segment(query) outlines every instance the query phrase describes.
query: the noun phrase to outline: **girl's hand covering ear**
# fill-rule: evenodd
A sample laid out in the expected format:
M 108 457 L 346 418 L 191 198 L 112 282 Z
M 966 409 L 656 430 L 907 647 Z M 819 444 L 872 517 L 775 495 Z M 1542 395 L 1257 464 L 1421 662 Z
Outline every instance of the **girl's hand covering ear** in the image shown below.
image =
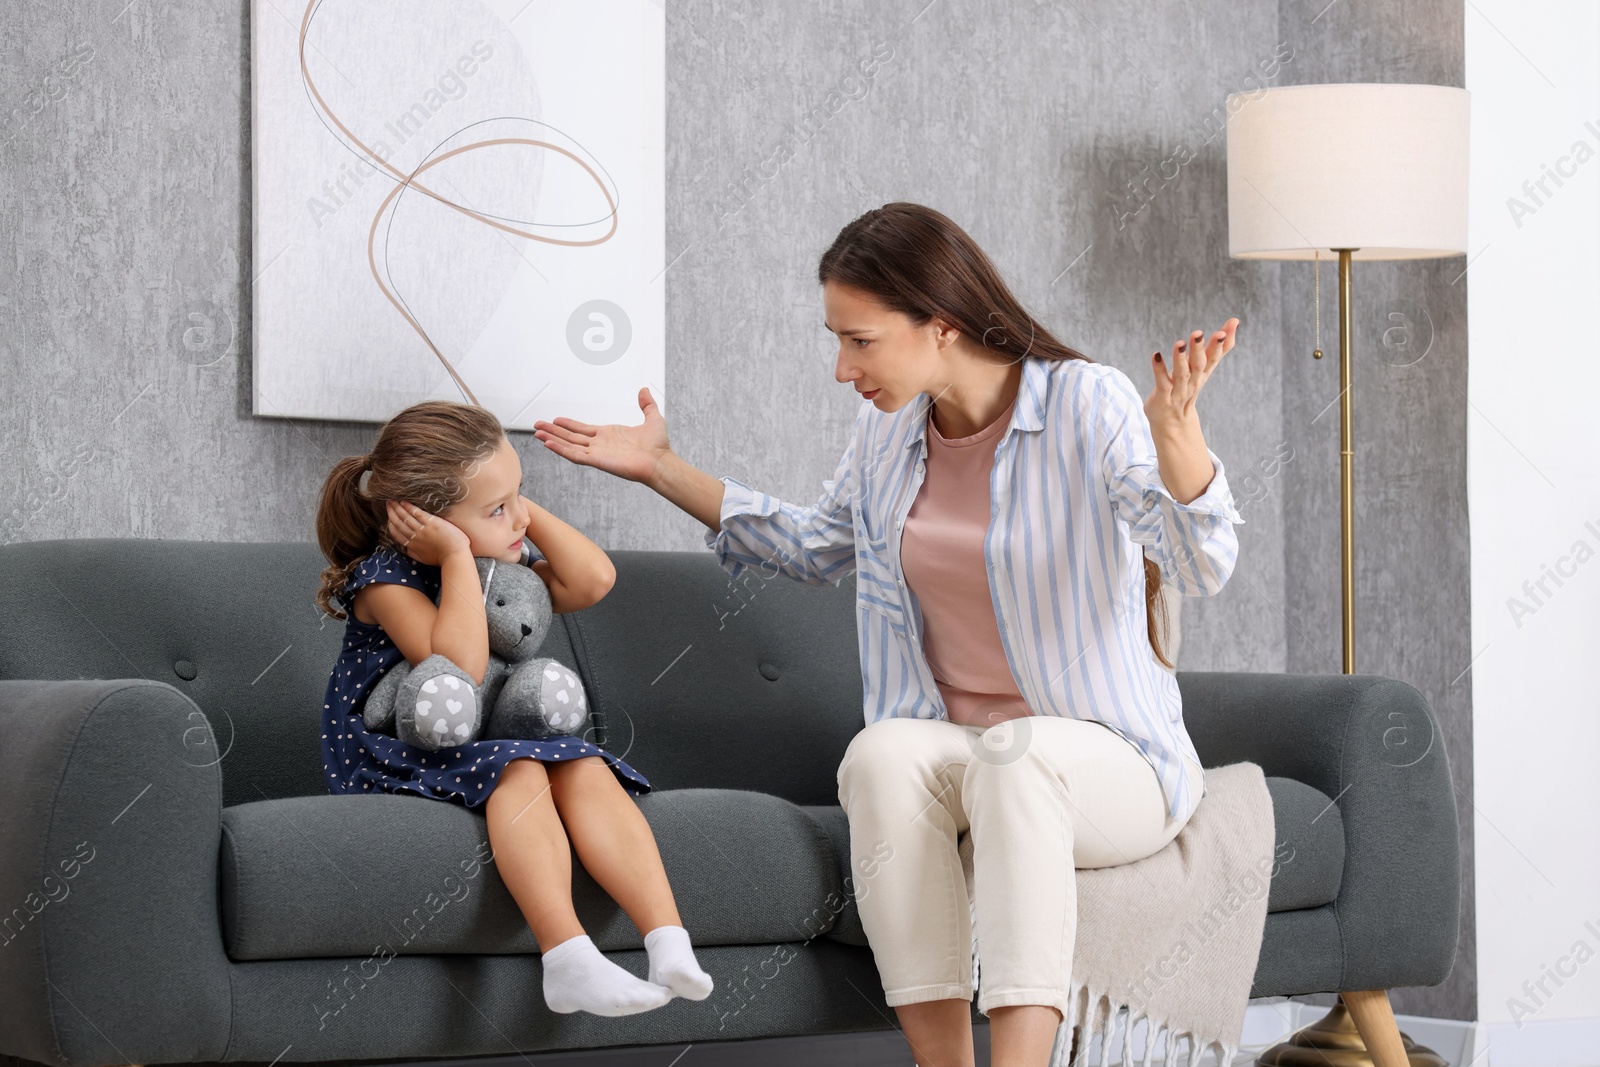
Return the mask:
M 426 565 L 437 566 L 452 553 L 464 550 L 470 552 L 470 540 L 461 529 L 440 516 L 429 513 L 408 501 L 386 501 L 389 517 L 388 532 L 409 558 Z

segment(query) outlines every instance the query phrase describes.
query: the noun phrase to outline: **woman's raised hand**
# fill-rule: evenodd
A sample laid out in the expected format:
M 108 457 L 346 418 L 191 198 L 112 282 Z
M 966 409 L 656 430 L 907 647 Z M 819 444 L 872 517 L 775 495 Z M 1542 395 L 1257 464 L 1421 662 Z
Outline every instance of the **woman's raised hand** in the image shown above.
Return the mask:
M 661 460 L 670 450 L 666 423 L 647 387 L 641 387 L 637 398 L 645 420 L 639 425 L 606 424 L 598 426 L 559 416 L 554 422 L 535 421 L 535 435 L 551 451 L 575 463 L 592 466 L 629 480 L 646 483 L 653 477 Z
M 1145 402 L 1145 411 L 1153 427 L 1161 423 L 1180 424 L 1193 417 L 1194 403 L 1198 393 L 1224 355 L 1234 347 L 1236 330 L 1240 320 L 1236 316 L 1226 321 L 1223 328 L 1206 338 L 1202 331 L 1195 331 L 1186 338 L 1174 343 L 1169 366 L 1164 368 L 1159 352 L 1152 355 L 1151 363 L 1155 381 L 1154 390 Z
M 440 516 L 428 512 L 407 501 L 386 501 L 389 534 L 411 559 L 426 565 L 437 566 L 453 552 L 464 550 L 470 551 L 470 540 L 461 529 Z

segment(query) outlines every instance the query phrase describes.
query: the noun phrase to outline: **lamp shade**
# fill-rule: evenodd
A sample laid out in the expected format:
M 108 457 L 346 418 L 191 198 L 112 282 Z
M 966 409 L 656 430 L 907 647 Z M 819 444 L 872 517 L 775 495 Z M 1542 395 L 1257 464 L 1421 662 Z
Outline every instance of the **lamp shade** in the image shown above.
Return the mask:
M 1455 87 L 1414 84 L 1321 84 L 1276 87 L 1228 95 L 1226 128 L 1230 255 L 1237 258 L 1310 260 L 1315 250 L 1336 259 L 1335 249 L 1352 248 L 1354 260 L 1422 259 L 1463 254 L 1467 251 L 1469 91 Z

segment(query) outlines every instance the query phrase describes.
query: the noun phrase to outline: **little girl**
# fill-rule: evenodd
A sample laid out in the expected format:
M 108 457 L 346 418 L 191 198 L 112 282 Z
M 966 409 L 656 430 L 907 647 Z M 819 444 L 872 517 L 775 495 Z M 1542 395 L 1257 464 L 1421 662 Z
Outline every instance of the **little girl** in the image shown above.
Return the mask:
M 439 401 L 419 403 L 400 412 L 383 427 L 372 453 L 336 463 L 323 488 L 315 526 L 320 546 L 328 560 L 315 601 L 324 612 L 346 622 L 343 646 L 327 686 L 321 751 L 330 793 L 404 792 L 485 809 L 489 838 L 501 877 L 526 917 L 542 951 L 544 997 L 551 1011 L 620 1016 L 657 1008 L 677 996 L 703 1001 L 714 982 L 699 966 L 679 917 L 653 835 L 632 797 L 651 791 L 649 782 L 622 760 L 578 736 L 533 740 L 486 739 L 428 752 L 364 727 L 361 704 L 384 672 L 404 658 L 413 665 L 438 652 L 481 683 L 489 658 L 484 596 L 473 557 L 528 564 L 527 538 L 544 557 L 528 563 L 549 588 L 554 613 L 577 611 L 602 599 L 615 579 L 614 567 L 599 547 L 521 494 L 521 462 L 495 415 L 480 407 Z M 604 957 L 581 927 L 571 902 L 571 850 L 644 934 L 650 977 L 644 981 Z

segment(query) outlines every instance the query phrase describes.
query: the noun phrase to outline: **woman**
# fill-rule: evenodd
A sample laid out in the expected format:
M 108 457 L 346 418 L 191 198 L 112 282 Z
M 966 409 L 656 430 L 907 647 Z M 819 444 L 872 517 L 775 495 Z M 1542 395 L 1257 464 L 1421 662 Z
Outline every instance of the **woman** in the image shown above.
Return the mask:
M 1214 595 L 1229 578 L 1237 552 L 1234 510 L 1220 459 L 1203 442 L 1195 396 L 1234 342 L 1238 318 L 1206 339 L 1200 331 L 1173 345 L 1171 367 L 1153 354 L 1154 391 L 1142 402 L 1129 377 L 1060 343 L 1019 304 L 975 241 L 945 216 L 920 204 L 892 203 L 861 216 L 842 230 L 819 264 L 827 328 L 840 339 L 835 376 L 864 396 L 845 456 L 817 503 L 801 508 L 691 467 L 670 450 L 665 423 L 647 390 L 639 391 L 644 424 L 595 426 L 564 418 L 536 424 L 536 435 L 557 455 L 646 484 L 708 526 L 706 542 L 735 579 L 745 566 L 771 567 L 803 583 L 836 583 L 854 570 L 867 725 L 850 743 L 838 771 L 839 797 L 851 824 L 852 869 L 875 871 L 858 908 L 890 1003 L 922 1067 L 972 1064 L 973 945 L 982 949 L 978 1009 L 990 1018 L 993 1064 L 1044 1064 L 1067 1012 L 1076 915 L 1074 868 L 1126 864 L 1157 852 L 1181 830 L 1204 792 L 1204 779 L 1153 617 L 1163 575 L 1187 595 Z M 957 848 L 959 834 L 970 833 L 975 892 L 969 902 Z

